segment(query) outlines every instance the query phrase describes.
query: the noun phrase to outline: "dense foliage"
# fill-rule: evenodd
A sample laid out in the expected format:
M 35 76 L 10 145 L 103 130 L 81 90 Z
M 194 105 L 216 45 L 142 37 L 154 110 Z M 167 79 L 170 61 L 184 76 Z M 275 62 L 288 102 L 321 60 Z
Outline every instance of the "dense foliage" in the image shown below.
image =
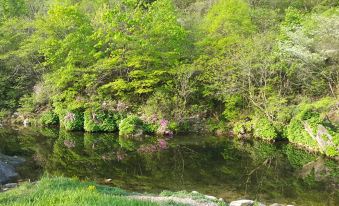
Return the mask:
M 190 131 L 210 131 L 222 134 L 232 130 L 238 135 L 250 134 L 255 137 L 271 140 L 287 138 L 291 141 L 321 151 L 317 142 L 304 127 L 309 125 L 315 134 L 320 124 L 328 133 L 324 153 L 334 156 L 338 154 L 338 104 L 337 97 L 339 90 L 339 5 L 337 0 L 278 0 L 273 1 L 263 0 L 95 0 L 40 0 L 0 0 L 0 118 L 8 117 L 17 111 L 15 117 L 22 120 L 39 118 L 42 125 L 56 125 L 60 119 L 60 125 L 68 130 L 85 130 L 89 132 L 112 132 L 124 127 L 120 133 L 132 133 L 136 118 L 145 131 L 170 134 L 170 129 L 175 132 Z

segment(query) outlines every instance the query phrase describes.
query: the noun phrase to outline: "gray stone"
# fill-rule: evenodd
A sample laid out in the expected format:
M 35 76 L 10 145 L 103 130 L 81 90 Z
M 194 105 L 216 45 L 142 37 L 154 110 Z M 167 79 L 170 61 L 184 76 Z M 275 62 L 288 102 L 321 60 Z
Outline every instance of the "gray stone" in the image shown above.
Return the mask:
M 25 159 L 20 157 L 14 156 L 8 156 L 0 153 L 0 161 L 4 163 L 6 163 L 12 166 L 16 166 L 21 164 L 25 162 Z
M 254 206 L 256 202 L 252 200 L 238 200 L 236 201 L 232 201 L 230 204 L 230 206 Z M 258 206 L 265 206 L 265 205 L 261 203 L 257 203 Z
M 217 200 L 217 198 L 213 196 L 205 195 L 205 198 L 212 200 Z
M 18 184 L 16 183 L 10 183 L 6 184 L 2 187 L 9 188 L 13 188 L 17 187 Z
M 0 161 L 0 184 L 1 184 L 5 183 L 14 178 L 18 176 L 18 175 L 15 171 L 14 167 L 13 166 L 6 163 Z
M 14 167 L 19 165 L 25 162 L 26 161 L 22 158 L 15 156 L 11 157 L 6 155 L 0 154 L 0 184 L 3 184 L 18 176 L 19 175 L 15 172 L 15 168 Z

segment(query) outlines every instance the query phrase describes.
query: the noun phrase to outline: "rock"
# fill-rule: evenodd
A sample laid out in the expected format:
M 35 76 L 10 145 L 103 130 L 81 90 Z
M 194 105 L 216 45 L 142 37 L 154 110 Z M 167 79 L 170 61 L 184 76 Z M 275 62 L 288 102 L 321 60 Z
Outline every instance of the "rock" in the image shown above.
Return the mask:
M 264 204 L 253 201 L 254 200 L 238 200 L 236 201 L 232 201 L 230 204 L 230 206 L 254 206 L 255 204 L 256 202 L 257 204 L 259 206 L 265 206 Z
M 269 206 L 284 206 L 284 205 L 276 203 L 274 203 Z
M 14 178 L 15 178 L 19 175 L 15 172 L 15 168 L 14 167 L 21 164 L 25 161 L 24 159 L 16 156 L 11 157 L 6 155 L 0 154 L 0 184 L 6 183 L 7 182 Z
M 18 175 L 15 171 L 14 167 L 13 166 L 8 164 L 4 162 L 1 162 L 0 160 L 0 184 L 1 184 L 5 183 L 14 178 L 18 176 Z
M 217 200 L 217 198 L 213 196 L 205 195 L 205 198 L 212 200 Z
M 21 164 L 25 162 L 25 159 L 20 157 L 14 156 L 8 156 L 0 153 L 0 161 L 8 164 L 12 166 L 16 166 Z
M 14 188 L 18 186 L 18 184 L 16 183 L 10 183 L 6 184 L 2 187 L 9 188 Z
M 105 183 L 109 183 L 112 182 L 112 179 L 105 179 L 104 181 Z
M 199 194 L 199 192 L 195 191 L 190 192 L 193 194 Z

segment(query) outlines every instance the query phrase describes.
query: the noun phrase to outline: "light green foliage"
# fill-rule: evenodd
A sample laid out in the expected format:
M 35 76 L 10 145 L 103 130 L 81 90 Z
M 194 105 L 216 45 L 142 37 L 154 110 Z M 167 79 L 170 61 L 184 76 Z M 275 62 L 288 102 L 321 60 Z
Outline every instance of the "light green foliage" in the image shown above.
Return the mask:
M 47 16 L 37 21 L 38 25 L 36 35 L 39 35 L 41 43 L 40 48 L 40 52 L 44 54 L 46 60 L 45 64 L 58 69 L 63 66 L 70 65 L 78 67 L 84 66 L 88 66 L 93 60 L 91 53 L 94 45 L 91 41 L 90 36 L 92 34 L 93 30 L 90 24 L 90 21 L 86 15 L 75 6 L 60 6 L 56 5 L 49 9 Z
M 276 130 L 272 124 L 267 118 L 263 117 L 262 118 L 258 118 L 252 121 L 253 123 L 253 134 L 255 137 L 262 138 L 268 140 L 273 140 L 277 138 L 278 136 Z
M 241 40 L 241 36 L 250 34 L 254 28 L 250 16 L 250 12 L 248 4 L 242 0 L 221 0 L 214 4 L 211 8 L 205 18 L 204 22 L 202 26 L 203 30 L 207 32 L 209 42 L 207 42 L 211 44 L 216 48 L 222 51 L 231 45 L 237 43 Z
M 121 118 L 121 115 L 116 112 L 103 111 L 97 110 L 87 109 L 84 114 L 84 130 L 88 132 L 114 132 L 118 130 L 118 124 Z

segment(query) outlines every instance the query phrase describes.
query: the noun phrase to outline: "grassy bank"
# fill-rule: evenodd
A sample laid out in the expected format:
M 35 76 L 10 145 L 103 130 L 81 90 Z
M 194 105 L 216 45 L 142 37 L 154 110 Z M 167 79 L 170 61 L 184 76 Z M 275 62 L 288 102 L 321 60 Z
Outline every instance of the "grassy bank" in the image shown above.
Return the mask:
M 0 206 L 54 206 L 58 205 L 67 206 L 87 206 L 104 206 L 108 205 L 119 206 L 199 206 L 224 206 L 227 204 L 222 200 L 218 200 L 214 197 L 201 194 L 197 192 L 189 193 L 185 191 L 175 192 L 165 191 L 158 195 L 153 195 L 128 192 L 118 188 L 110 187 L 101 185 L 91 182 L 85 182 L 75 179 L 60 177 L 48 178 L 50 177 L 44 177 L 36 183 L 25 183 L 16 188 L 0 194 Z
M 86 182 L 82 182 L 78 180 L 59 177 L 57 178 L 48 178 L 44 177 L 37 184 L 24 184 L 17 188 L 4 193 L 0 193 L 0 206 L 26 206 L 30 205 L 39 206 L 49 206 L 62 205 L 66 206 L 75 205 L 79 205 L 86 206 L 84 205 L 97 206 L 109 205 L 122 206 L 156 206 L 160 205 L 171 206 L 181 206 L 185 204 L 176 203 L 169 201 L 161 202 L 161 203 L 142 200 L 130 199 L 131 194 L 123 190 L 122 189 L 98 185 L 94 183 Z

